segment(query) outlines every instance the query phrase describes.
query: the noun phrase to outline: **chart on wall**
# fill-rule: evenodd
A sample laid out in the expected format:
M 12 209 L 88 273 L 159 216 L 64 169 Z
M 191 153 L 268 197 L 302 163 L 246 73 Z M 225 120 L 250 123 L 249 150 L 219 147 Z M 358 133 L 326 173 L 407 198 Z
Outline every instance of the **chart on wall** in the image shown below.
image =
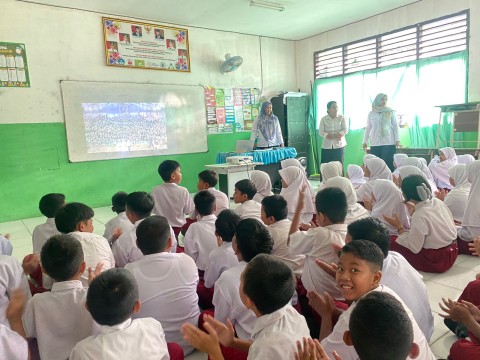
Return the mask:
M 232 133 L 234 128 L 236 132 L 251 131 L 253 122 L 257 117 L 259 113 L 260 103 L 260 90 L 257 88 L 218 88 L 210 87 L 205 87 L 205 100 L 207 119 L 207 134 L 213 134 Z
M 30 87 L 29 73 L 28 69 L 25 45 L 20 43 L 14 43 L 0 42 L 0 87 Z
M 152 69 L 185 72 L 190 72 L 190 62 L 188 30 L 183 28 L 169 27 L 155 24 L 140 23 L 102 17 L 103 24 L 105 48 L 106 64 L 112 66 Z

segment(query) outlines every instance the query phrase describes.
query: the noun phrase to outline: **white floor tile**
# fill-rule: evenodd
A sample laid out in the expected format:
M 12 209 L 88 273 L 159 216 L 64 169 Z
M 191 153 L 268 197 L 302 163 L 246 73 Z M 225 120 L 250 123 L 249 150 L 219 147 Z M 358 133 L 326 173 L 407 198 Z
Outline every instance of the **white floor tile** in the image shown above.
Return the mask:
M 0 224 L 0 234 L 5 234 L 26 229 L 25 226 L 21 220 L 15 220 L 17 221 L 12 221 L 1 223 Z
M 450 332 L 442 337 L 430 346 L 432 351 L 434 355 L 440 358 L 446 359 L 448 357 L 450 348 L 453 343 L 458 340 L 456 336 L 452 333 Z
M 30 233 L 33 233 L 34 228 L 38 225 L 42 224 L 46 222 L 46 217 L 41 216 L 39 217 L 31 218 L 27 219 L 23 219 L 22 221 Z
M 475 279 L 476 271 L 469 270 L 459 267 L 461 264 L 459 266 L 455 266 L 447 272 L 440 274 L 438 274 L 428 280 L 430 282 L 434 282 L 461 290 L 463 290 L 466 284 L 471 281 Z
M 13 250 L 12 256 L 18 259 L 21 264 L 22 262 L 24 257 L 27 255 L 31 254 L 33 251 L 32 245 L 26 245 L 28 246 L 14 247 Z
M 426 285 L 429 298 L 429 302 L 432 310 L 433 311 L 440 314 L 441 310 L 438 304 L 444 298 L 458 299 L 459 295 L 461 294 L 462 290 L 457 289 L 440 284 L 429 281 L 427 280 Z
M 444 325 L 443 321 L 444 319 L 434 312 L 433 314 L 434 320 L 434 331 L 430 340 L 430 345 L 434 343 L 438 340 L 445 335 L 451 331 Z
M 185 357 L 185 360 L 206 360 L 208 359 L 208 355 L 205 353 L 198 351 L 196 351 L 191 354 Z
M 425 282 L 430 279 L 437 274 L 433 273 L 431 273 L 419 271 L 419 272 L 423 277 L 423 281 Z
M 455 266 L 462 263 L 467 260 L 472 258 L 473 257 L 469 255 L 459 254 L 454 264 L 454 266 Z M 480 264 L 480 261 L 479 262 Z
M 463 262 L 457 265 L 456 266 L 460 268 L 470 270 L 476 272 L 474 273 L 479 273 L 480 271 L 480 258 L 476 256 L 471 256 L 463 255 L 467 257 L 467 259 Z

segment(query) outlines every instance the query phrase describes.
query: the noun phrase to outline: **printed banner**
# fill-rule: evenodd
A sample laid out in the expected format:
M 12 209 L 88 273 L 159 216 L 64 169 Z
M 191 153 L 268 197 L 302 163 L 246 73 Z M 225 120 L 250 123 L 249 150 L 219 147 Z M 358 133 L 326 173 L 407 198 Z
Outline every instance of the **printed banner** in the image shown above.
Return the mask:
M 0 42 L 0 87 L 30 87 L 29 73 L 28 69 L 25 45 L 21 43 L 14 43 Z

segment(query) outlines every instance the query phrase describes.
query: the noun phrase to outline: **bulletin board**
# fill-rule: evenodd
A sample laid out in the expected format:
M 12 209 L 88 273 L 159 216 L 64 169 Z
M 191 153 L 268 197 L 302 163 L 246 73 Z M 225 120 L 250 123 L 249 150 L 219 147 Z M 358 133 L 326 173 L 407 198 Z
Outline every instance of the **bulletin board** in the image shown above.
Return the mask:
M 0 42 L 0 87 L 30 87 L 30 83 L 28 65 L 27 61 L 25 44 L 19 43 Z

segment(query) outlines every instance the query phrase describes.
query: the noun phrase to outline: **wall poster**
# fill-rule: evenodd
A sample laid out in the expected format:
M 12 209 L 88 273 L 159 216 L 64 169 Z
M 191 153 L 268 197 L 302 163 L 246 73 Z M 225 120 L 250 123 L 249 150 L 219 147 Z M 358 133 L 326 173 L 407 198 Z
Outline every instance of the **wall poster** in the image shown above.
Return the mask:
M 30 83 L 28 67 L 26 53 L 25 44 L 19 43 L 0 42 L 0 87 L 30 87 Z

